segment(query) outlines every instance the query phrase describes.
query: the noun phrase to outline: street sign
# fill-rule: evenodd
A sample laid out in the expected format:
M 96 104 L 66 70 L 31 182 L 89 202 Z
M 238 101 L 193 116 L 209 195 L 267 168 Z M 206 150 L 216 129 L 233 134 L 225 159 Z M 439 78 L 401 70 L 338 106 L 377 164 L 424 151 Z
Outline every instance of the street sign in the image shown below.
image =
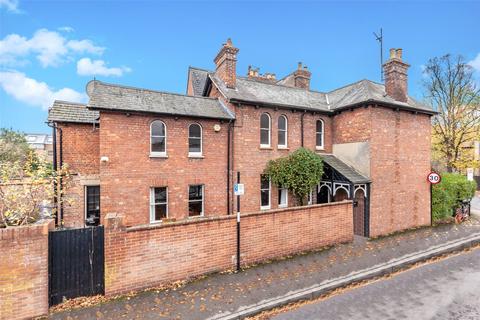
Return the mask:
M 474 169 L 472 168 L 467 168 L 467 180 L 472 181 L 474 180 Z
M 244 184 L 236 183 L 238 184 L 234 184 L 234 195 L 238 196 L 243 195 L 244 195 Z
M 438 173 L 434 172 L 432 172 L 427 176 L 427 180 L 432 184 L 437 184 L 441 182 L 441 177 Z

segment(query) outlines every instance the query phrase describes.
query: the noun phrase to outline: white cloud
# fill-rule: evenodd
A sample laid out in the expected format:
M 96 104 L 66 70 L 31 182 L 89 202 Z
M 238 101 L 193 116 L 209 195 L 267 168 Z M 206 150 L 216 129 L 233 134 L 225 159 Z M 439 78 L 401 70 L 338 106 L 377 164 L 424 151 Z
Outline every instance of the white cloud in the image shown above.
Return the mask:
M 20 13 L 21 11 L 18 7 L 19 3 L 18 0 L 0 0 L 0 8 L 4 7 L 5 9 L 6 7 L 7 11 L 15 13 Z
M 81 53 L 102 54 L 105 48 L 96 46 L 89 40 L 68 40 L 57 32 L 44 29 L 39 29 L 33 34 L 32 38 L 28 39 L 17 34 L 12 34 L 8 35 L 2 40 L 0 40 L 0 64 L 7 65 L 20 65 L 25 63 L 24 58 L 31 54 L 35 55 L 43 67 L 56 66 L 75 53 Z
M 477 54 L 476 58 L 475 58 L 471 61 L 467 63 L 474 68 L 477 72 L 480 72 L 480 52 L 479 54 Z
M 89 58 L 81 58 L 77 63 L 77 72 L 79 75 L 86 76 L 122 76 L 123 74 L 131 71 L 131 69 L 127 67 L 121 66 L 123 67 L 112 67 L 108 68 L 103 60 L 93 60 L 93 61 Z
M 4 72 L 0 72 L 0 85 L 6 93 L 12 96 L 18 101 L 47 110 L 52 105 L 54 100 L 65 100 L 73 102 L 84 102 L 88 99 L 84 93 L 80 93 L 70 88 L 64 88 L 55 91 L 44 82 L 40 82 L 34 79 L 28 77 L 23 73 L 16 71 L 8 71 Z
M 62 26 L 64 27 L 59 27 L 58 30 L 63 32 L 67 32 L 67 33 L 75 31 L 73 30 L 75 29 L 69 26 Z

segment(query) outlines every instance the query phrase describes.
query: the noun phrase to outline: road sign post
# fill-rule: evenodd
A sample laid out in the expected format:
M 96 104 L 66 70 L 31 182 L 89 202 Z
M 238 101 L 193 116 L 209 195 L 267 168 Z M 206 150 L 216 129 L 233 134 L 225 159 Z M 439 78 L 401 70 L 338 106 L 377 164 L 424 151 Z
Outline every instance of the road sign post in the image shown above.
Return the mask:
M 429 173 L 427 177 L 427 180 L 430 184 L 430 197 L 431 215 L 431 225 L 433 225 L 433 212 L 432 195 L 433 185 L 441 182 L 441 176 L 437 173 L 432 171 L 432 172 Z
M 234 186 L 234 193 L 237 197 L 237 261 L 236 272 L 240 271 L 240 196 L 244 194 L 244 184 L 240 184 L 240 172 L 237 172 L 237 182 Z

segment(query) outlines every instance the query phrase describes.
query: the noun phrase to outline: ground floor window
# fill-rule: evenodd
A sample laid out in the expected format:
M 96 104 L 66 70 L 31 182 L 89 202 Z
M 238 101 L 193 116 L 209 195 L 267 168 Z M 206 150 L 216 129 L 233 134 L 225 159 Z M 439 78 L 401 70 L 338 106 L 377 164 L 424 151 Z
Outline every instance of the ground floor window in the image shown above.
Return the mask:
M 270 204 L 270 191 L 271 187 L 270 178 L 266 175 L 261 175 L 260 178 L 261 181 L 260 186 L 261 206 L 261 210 L 263 210 L 270 209 L 271 205 Z
M 287 207 L 288 205 L 288 190 L 285 188 L 282 187 L 278 189 L 278 207 Z
M 162 219 L 167 218 L 168 214 L 168 191 L 167 187 L 154 187 L 150 189 L 150 221 L 155 222 L 162 221 Z
M 204 215 L 204 185 L 190 185 L 189 188 L 189 217 L 200 216 Z
M 88 226 L 96 226 L 100 224 L 100 186 L 85 186 L 85 224 Z

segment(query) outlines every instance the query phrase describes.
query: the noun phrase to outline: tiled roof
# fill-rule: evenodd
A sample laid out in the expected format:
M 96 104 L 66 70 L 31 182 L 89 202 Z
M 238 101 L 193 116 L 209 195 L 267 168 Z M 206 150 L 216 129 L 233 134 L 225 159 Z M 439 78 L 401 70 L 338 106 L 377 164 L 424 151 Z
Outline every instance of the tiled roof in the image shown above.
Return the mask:
M 162 92 L 107 83 L 94 80 L 87 83 L 87 92 L 90 98 L 88 108 L 94 110 L 113 110 L 122 111 L 143 112 L 163 114 L 178 116 L 185 116 L 220 119 L 234 119 L 233 113 L 217 99 L 204 97 L 196 97 L 178 94 Z
M 29 144 L 52 144 L 52 136 L 47 134 L 42 134 L 28 133 L 24 135 L 26 139 Z
M 209 77 L 222 92 L 232 101 L 256 103 L 298 108 L 323 112 L 332 112 L 336 110 L 367 102 L 376 103 L 385 103 L 386 105 L 429 113 L 435 113 L 432 109 L 410 97 L 407 103 L 395 100 L 386 94 L 384 85 L 370 81 L 365 79 L 326 93 L 287 86 L 276 83 L 268 83 L 254 80 L 243 77 L 237 77 L 236 86 L 234 89 L 228 88 L 225 85 L 213 72 L 209 72 Z
M 360 173 L 354 168 L 346 164 L 342 161 L 333 155 L 329 154 L 322 154 L 321 156 L 324 162 L 326 163 L 341 174 L 346 178 L 352 183 L 369 183 L 370 179 L 364 176 Z
M 82 104 L 56 100 L 53 105 L 49 110 L 48 118 L 48 122 L 59 122 L 82 123 L 98 123 L 99 115 L 99 111 L 92 111 L 87 109 L 85 104 Z
M 190 80 L 192 84 L 193 92 L 194 96 L 202 96 L 204 91 L 208 76 L 208 71 L 206 70 L 196 68 L 192 67 L 189 67 L 189 82 Z

